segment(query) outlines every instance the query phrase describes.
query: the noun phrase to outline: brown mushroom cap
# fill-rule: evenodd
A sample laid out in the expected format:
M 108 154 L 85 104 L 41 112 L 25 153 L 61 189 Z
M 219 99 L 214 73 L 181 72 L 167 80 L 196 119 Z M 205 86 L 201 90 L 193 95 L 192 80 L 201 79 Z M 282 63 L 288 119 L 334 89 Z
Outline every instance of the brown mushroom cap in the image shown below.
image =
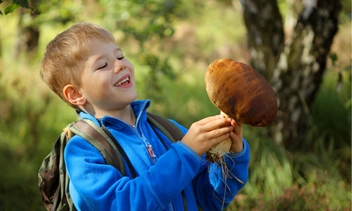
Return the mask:
M 271 123 L 275 118 L 277 111 L 277 102 L 275 94 L 272 88 L 262 76 L 250 66 L 227 58 L 214 61 L 209 66 L 205 76 L 206 90 L 210 99 L 215 105 L 219 109 L 230 117 L 241 123 L 259 127 L 265 126 Z

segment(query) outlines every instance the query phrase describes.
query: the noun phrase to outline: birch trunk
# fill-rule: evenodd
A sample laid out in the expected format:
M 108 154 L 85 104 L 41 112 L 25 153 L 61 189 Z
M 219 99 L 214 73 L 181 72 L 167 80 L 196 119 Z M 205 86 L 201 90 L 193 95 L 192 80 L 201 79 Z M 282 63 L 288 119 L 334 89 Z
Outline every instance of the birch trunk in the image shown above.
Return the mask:
M 251 57 L 250 64 L 265 77 L 272 86 L 277 94 L 279 108 L 276 120 L 273 124 L 268 127 L 268 133 L 277 143 L 282 144 L 289 150 L 297 150 L 306 137 L 310 125 L 309 112 L 310 107 L 322 82 L 323 75 L 326 69 L 326 64 L 331 45 L 338 30 L 338 15 L 341 9 L 341 0 L 303 0 L 302 4 L 292 3 L 289 7 L 292 13 L 288 13 L 287 20 L 284 25 L 276 0 L 243 0 L 244 19 L 247 30 L 248 45 Z M 292 30 L 286 30 L 290 25 L 294 26 Z

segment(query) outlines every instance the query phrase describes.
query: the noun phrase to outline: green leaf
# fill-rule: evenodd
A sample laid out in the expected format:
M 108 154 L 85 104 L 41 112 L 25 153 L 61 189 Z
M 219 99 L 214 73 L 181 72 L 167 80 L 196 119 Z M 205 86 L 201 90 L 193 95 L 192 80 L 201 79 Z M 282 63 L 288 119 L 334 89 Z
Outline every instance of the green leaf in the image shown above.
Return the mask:
M 0 9 L 0 15 L 3 15 L 2 11 Z
M 332 61 L 332 62 L 336 62 L 338 59 L 338 58 L 337 54 L 332 52 L 332 54 L 331 52 L 329 56 Z
M 12 4 L 16 4 L 20 6 L 25 8 L 29 8 L 28 0 L 13 0 L 12 3 Z
M 5 12 L 6 15 L 12 12 L 17 8 L 19 7 L 19 5 L 12 3 L 14 4 L 9 5 L 11 6 L 6 7 L 4 12 Z

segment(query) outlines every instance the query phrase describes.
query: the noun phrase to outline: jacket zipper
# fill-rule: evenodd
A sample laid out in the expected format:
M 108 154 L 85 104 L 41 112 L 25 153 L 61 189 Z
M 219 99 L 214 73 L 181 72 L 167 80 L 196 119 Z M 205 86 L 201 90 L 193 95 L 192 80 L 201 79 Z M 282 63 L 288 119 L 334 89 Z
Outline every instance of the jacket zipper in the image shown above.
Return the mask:
M 147 151 L 154 164 L 156 163 L 157 158 L 152 146 L 147 139 L 143 133 L 142 130 L 140 130 L 138 131 L 139 128 L 132 126 L 131 126 L 134 131 L 139 137 L 143 142 L 145 145 Z M 138 132 L 141 131 L 140 133 Z
M 138 127 L 132 126 L 131 126 L 134 132 L 141 138 L 145 145 L 149 155 L 152 160 L 153 164 L 155 164 L 157 160 L 157 158 L 155 154 L 152 146 L 144 135 L 141 129 L 139 130 L 141 131 L 140 134 L 137 128 Z M 170 203 L 168 206 L 168 210 L 170 211 L 174 211 L 174 207 L 173 203 Z

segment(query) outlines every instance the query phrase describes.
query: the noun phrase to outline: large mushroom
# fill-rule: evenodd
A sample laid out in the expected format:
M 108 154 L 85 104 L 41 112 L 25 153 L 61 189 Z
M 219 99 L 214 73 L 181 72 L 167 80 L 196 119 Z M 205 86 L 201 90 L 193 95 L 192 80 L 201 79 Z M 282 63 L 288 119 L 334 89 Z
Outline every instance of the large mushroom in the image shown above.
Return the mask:
M 210 64 L 205 74 L 206 90 L 209 98 L 220 111 L 223 115 L 234 119 L 239 123 L 251 125 L 257 127 L 262 127 L 271 123 L 275 118 L 277 111 L 277 102 L 275 94 L 272 88 L 260 74 L 247 64 L 241 63 L 228 58 L 217 60 Z M 225 140 L 207 152 L 206 156 L 209 161 L 216 162 L 220 160 L 222 156 L 228 152 L 231 146 L 231 140 Z

